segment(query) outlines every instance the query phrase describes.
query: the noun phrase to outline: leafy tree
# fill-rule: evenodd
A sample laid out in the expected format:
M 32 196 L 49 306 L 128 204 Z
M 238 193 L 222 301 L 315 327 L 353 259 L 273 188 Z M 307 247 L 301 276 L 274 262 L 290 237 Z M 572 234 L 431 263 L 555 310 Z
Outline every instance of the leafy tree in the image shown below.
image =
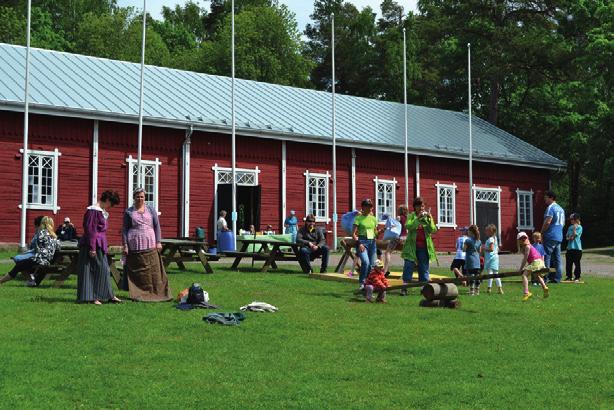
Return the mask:
M 373 47 L 376 34 L 375 15 L 371 8 L 367 7 L 360 11 L 351 3 L 340 0 L 315 0 L 314 11 L 311 17 L 314 23 L 307 26 L 305 34 L 308 38 L 306 53 L 316 64 L 311 74 L 311 79 L 317 89 L 330 90 L 332 85 L 331 34 L 331 13 L 335 14 L 335 44 L 336 92 L 368 97 L 378 97 L 379 93 L 374 86 L 375 79 L 376 53 Z
M 300 86 L 304 87 L 309 86 L 309 73 L 312 65 L 301 53 L 301 42 L 294 15 L 284 5 L 277 7 L 251 6 L 245 8 L 235 16 L 236 73 L 238 77 L 281 84 Z M 230 54 L 231 32 L 230 16 L 227 16 L 210 43 L 204 46 L 207 51 L 202 53 L 203 63 L 203 71 L 223 75 L 229 75 L 231 70 L 231 58 Z

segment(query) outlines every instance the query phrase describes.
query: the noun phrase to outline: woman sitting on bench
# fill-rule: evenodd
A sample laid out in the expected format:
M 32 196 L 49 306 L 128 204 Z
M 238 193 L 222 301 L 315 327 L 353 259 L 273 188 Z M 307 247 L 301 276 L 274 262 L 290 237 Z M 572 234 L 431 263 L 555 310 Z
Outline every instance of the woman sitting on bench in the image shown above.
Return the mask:
M 17 261 L 14 267 L 4 276 L 0 280 L 0 284 L 16 278 L 18 272 L 28 272 L 31 274 L 40 266 L 47 266 L 51 264 L 55 253 L 59 248 L 59 242 L 54 230 L 54 223 L 52 218 L 47 216 L 42 218 L 39 228 L 33 240 L 34 244 L 34 255 L 30 258 L 24 259 Z M 30 276 L 31 280 L 27 283 L 31 286 L 35 286 L 41 281 L 35 280 Z

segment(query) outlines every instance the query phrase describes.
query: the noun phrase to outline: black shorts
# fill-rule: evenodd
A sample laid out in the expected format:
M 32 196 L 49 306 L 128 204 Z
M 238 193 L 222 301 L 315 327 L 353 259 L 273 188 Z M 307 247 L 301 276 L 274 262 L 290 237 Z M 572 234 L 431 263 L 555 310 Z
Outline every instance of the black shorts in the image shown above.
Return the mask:
M 465 260 L 463 259 L 454 259 L 451 264 L 450 267 L 451 272 L 453 270 L 456 268 L 463 272 L 466 270 L 464 268 L 465 264 Z

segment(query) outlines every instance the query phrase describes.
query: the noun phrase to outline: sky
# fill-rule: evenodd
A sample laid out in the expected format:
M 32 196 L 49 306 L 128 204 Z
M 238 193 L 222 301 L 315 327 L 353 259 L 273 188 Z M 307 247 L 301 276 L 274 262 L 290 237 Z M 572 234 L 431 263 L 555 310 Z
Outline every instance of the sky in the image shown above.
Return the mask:
M 280 0 L 280 3 L 286 4 L 296 15 L 299 28 L 302 31 L 307 24 L 311 22 L 309 17 L 313 8 L 313 0 Z M 161 14 L 162 6 L 166 6 L 173 7 L 177 4 L 184 4 L 186 0 L 148 0 L 147 3 L 148 12 L 156 19 L 161 19 Z M 382 0 L 349 0 L 349 2 L 355 4 L 359 10 L 369 5 L 374 11 L 379 12 L 379 6 Z M 133 6 L 139 9 L 143 7 L 143 0 L 118 0 L 118 6 Z M 397 0 L 402 4 L 406 11 L 417 11 L 417 0 Z M 208 8 L 208 1 L 204 0 L 199 0 L 195 2 Z

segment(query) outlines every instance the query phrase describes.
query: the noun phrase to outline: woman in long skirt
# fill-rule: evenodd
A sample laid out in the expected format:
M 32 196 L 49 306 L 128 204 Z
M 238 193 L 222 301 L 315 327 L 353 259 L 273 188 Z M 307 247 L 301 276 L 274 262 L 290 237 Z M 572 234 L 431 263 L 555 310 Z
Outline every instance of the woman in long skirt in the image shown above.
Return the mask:
M 127 279 L 129 293 L 131 300 L 147 302 L 159 302 L 172 300 L 167 277 L 160 253 L 162 247 L 160 226 L 157 211 L 145 203 L 146 191 L 142 188 L 138 188 L 133 193 L 134 205 L 125 210 L 122 233 L 126 263 L 124 267 L 124 272 Z
M 104 301 L 115 303 L 122 302 L 114 294 L 111 286 L 109 265 L 107 259 L 108 244 L 106 234 L 108 227 L 108 214 L 107 210 L 120 203 L 119 194 L 113 191 L 104 191 L 96 205 L 89 206 L 84 216 L 83 225 L 84 233 L 79 242 L 79 248 L 77 294 L 77 303 L 91 303 L 99 305 Z

